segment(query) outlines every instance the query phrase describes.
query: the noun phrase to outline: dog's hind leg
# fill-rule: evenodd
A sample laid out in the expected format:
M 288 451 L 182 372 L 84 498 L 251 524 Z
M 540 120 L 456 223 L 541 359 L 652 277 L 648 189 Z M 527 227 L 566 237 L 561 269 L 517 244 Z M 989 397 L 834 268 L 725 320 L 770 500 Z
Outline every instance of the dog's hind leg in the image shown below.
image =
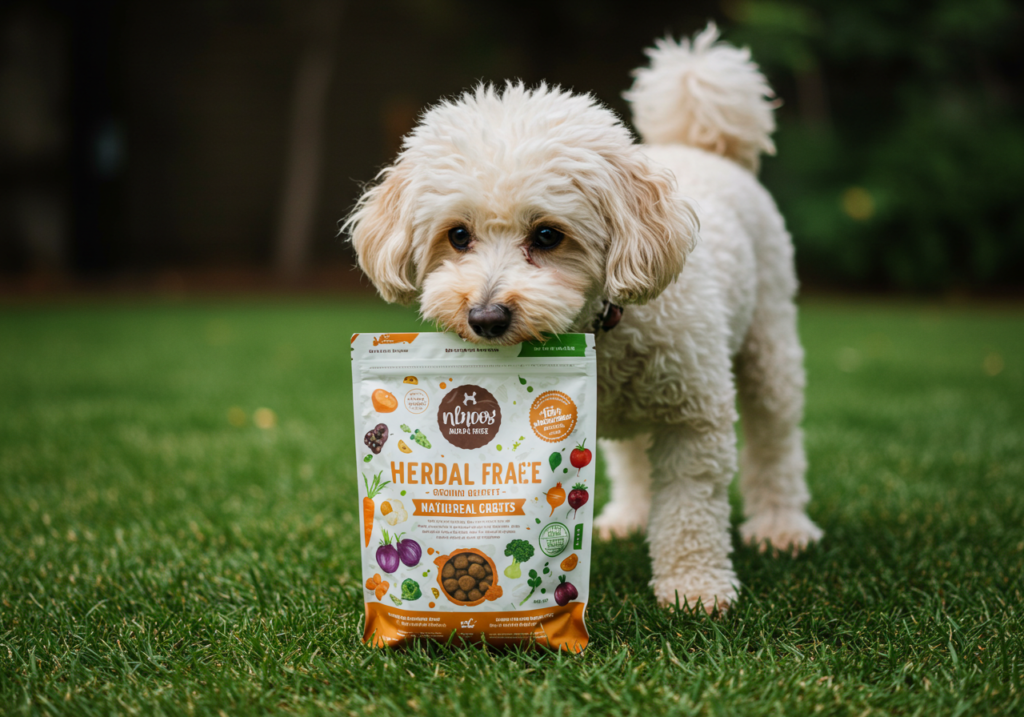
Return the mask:
M 779 551 L 797 552 L 822 536 L 822 531 L 806 516 L 805 507 L 810 497 L 805 478 L 807 464 L 800 425 L 803 412 L 805 377 L 803 366 L 803 353 L 797 332 L 796 309 L 787 291 L 780 291 L 774 296 L 761 294 L 745 341 L 736 359 L 736 370 L 745 443 L 741 458 L 740 490 L 744 501 L 745 522 L 739 527 L 744 542 Z
M 643 435 L 627 440 L 599 440 L 599 449 L 604 457 L 611 486 L 611 499 L 604 507 L 595 524 L 602 538 L 607 539 L 613 536 L 624 537 L 634 532 L 642 532 L 646 529 L 651 502 L 651 465 L 647 453 L 651 443 L 648 435 Z

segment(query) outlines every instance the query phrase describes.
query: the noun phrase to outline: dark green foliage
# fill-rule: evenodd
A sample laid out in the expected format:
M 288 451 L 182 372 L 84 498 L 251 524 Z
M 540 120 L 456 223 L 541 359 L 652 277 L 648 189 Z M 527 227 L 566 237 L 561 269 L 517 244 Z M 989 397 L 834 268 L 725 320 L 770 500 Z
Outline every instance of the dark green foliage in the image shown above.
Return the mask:
M 811 515 L 826 531 L 826 540 L 800 558 L 772 558 L 741 546 L 733 556 L 744 587 L 740 603 L 720 619 L 671 613 L 654 606 L 646 547 L 641 537 L 594 544 L 592 601 L 586 618 L 594 641 L 583 655 L 450 648 L 428 643 L 398 652 L 379 652 L 359 644 L 364 588 L 359 570 L 357 442 L 351 420 L 348 336 L 353 330 L 416 330 L 415 314 L 370 302 L 333 304 L 100 307 L 3 310 L 0 314 L 0 707 L 1 714 L 173 714 L 510 715 L 637 714 L 731 715 L 1012 714 L 1024 713 L 1024 317 L 1019 309 L 943 310 L 933 306 L 809 305 L 801 311 L 810 374 L 806 431 L 810 461 Z M 262 405 L 276 411 L 277 426 L 264 430 L 252 425 L 252 412 Z M 242 407 L 250 419 L 241 427 L 227 421 L 230 406 Z M 608 495 L 601 478 L 592 495 L 598 511 Z
M 804 279 L 819 283 L 928 290 L 1020 285 L 1024 266 L 1024 123 L 1020 78 L 1024 68 L 1024 13 L 1019 6 L 1002 0 L 974 3 L 946 0 L 932 3 L 825 0 L 801 2 L 743 0 L 725 5 L 729 18 L 726 39 L 749 46 L 784 102 L 778 114 L 778 158 L 765 160 L 762 179 L 776 197 L 797 243 L 797 260 Z

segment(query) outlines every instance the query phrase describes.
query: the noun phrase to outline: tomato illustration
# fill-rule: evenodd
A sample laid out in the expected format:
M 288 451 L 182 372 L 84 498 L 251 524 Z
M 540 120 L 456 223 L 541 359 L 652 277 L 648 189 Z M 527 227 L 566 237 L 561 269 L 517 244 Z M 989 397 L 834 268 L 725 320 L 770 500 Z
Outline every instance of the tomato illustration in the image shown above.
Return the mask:
M 591 463 L 592 459 L 592 453 L 590 449 L 585 449 L 585 440 L 570 452 L 570 464 L 578 469 L 578 476 L 580 470 Z

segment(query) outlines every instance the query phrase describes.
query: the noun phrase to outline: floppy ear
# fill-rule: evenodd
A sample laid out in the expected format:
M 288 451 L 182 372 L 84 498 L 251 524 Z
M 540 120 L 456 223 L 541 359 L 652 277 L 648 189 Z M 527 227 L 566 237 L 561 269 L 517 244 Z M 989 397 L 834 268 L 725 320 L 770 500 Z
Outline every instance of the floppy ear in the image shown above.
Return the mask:
M 400 163 L 383 170 L 384 180 L 364 193 L 353 212 L 344 222 L 343 230 L 350 233 L 352 244 L 357 254 L 359 266 L 372 281 L 383 298 L 389 302 L 407 304 L 415 297 L 416 289 L 413 278 L 411 229 L 409 221 L 408 173 Z
M 677 192 L 675 178 L 669 170 L 652 164 L 643 154 L 631 148 L 629 152 L 606 157 L 612 167 L 612 181 L 604 199 L 610 231 L 610 242 L 606 256 L 605 292 L 610 302 L 621 305 L 645 303 L 657 297 L 682 271 L 687 254 L 694 248 L 698 236 L 699 222 L 693 206 Z

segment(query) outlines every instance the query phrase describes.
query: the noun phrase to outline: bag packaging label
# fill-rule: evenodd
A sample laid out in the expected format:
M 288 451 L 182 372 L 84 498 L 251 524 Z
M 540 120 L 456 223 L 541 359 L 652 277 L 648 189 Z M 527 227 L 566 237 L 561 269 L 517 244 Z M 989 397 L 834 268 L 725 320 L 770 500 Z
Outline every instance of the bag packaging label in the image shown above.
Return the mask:
M 378 646 L 395 646 L 414 638 L 485 640 L 491 644 L 528 643 L 579 652 L 589 641 L 584 618 L 589 593 L 594 494 L 596 423 L 596 356 L 592 334 L 566 334 L 510 346 L 477 345 L 445 333 L 354 334 L 351 341 L 362 563 L 366 616 L 364 639 Z

